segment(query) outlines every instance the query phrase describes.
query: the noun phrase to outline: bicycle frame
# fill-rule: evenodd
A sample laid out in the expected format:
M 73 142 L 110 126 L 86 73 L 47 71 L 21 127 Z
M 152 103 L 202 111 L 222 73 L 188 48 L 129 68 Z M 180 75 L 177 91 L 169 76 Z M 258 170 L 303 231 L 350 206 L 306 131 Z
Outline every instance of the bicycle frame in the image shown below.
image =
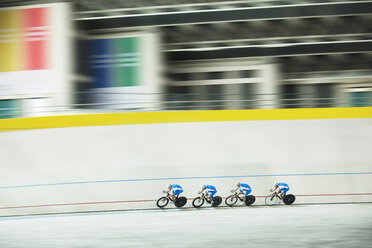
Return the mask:
M 278 197 L 280 200 L 284 200 L 283 199 L 286 195 L 285 193 L 282 198 L 281 196 L 280 196 L 278 192 L 274 191 L 272 195 L 271 194 L 272 198 L 271 198 L 272 200 L 274 196 Z
M 165 197 L 169 199 L 171 202 L 175 202 L 178 198 L 178 196 L 177 194 L 174 200 L 170 197 L 171 195 L 169 192 L 165 194 L 167 194 Z
M 202 192 L 200 197 L 205 200 L 209 203 L 211 203 L 211 202 L 208 198 L 207 196 L 206 198 L 206 195 L 210 196 L 207 194 L 203 193 Z
M 239 196 L 243 195 L 243 192 L 235 192 L 234 196 L 235 194 L 235 198 L 236 197 L 241 201 L 243 201 L 243 198 Z

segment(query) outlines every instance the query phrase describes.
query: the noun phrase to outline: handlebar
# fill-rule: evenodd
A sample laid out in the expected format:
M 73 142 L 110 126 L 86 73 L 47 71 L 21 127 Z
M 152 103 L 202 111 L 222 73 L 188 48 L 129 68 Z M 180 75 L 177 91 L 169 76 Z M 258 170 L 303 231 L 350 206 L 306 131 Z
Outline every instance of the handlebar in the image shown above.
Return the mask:
M 166 194 L 166 197 L 170 196 L 170 193 L 165 191 L 164 189 L 163 192 L 164 193 Z
M 205 194 L 206 193 L 202 192 L 198 194 L 202 195 L 200 196 L 203 197 L 205 196 Z
M 281 199 L 283 198 L 281 197 L 280 197 L 279 193 L 275 191 L 272 191 L 274 192 L 270 195 L 275 195 Z

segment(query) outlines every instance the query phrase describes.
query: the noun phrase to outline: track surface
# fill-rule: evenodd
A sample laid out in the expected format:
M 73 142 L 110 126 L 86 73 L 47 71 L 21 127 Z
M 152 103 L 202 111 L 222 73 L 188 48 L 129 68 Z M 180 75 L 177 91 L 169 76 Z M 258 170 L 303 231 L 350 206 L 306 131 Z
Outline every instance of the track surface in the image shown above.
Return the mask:
M 78 214 L 0 218 L 0 247 L 4 248 L 11 247 L 101 247 L 271 247 L 372 247 L 372 204 L 333 204 L 331 205 L 304 205 L 261 207 L 222 208 L 218 209 L 208 208 L 200 209 L 141 211 L 95 213 L 88 214 Z

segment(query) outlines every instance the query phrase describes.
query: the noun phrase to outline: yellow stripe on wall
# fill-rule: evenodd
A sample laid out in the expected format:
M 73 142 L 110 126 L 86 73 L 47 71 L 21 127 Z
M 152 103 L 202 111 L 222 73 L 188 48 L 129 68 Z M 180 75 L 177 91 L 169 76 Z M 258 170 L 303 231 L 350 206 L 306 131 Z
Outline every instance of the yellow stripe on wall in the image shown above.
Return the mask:
M 95 126 L 118 125 L 147 124 L 170 123 L 201 122 L 239 121 L 277 120 L 296 120 L 319 119 L 339 119 L 362 118 L 372 118 L 372 107 L 355 107 L 351 108 L 326 108 L 304 109 L 271 109 L 249 110 L 221 110 L 199 111 L 152 112 L 121 113 L 103 114 L 90 114 L 59 116 L 37 117 L 26 118 L 6 119 L 0 120 L 0 132 L 10 131 L 37 129 L 70 127 Z

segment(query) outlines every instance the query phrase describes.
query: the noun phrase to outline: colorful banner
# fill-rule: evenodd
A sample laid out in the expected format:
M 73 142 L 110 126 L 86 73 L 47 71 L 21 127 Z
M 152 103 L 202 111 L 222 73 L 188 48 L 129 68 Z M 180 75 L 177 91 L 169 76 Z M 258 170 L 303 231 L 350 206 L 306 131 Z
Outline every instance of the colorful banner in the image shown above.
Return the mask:
M 47 19 L 48 12 L 48 8 L 35 8 L 33 9 L 29 9 L 23 10 L 23 18 L 22 18 L 24 25 L 24 50 L 25 48 L 24 55 L 25 63 L 24 65 L 26 70 L 35 70 L 48 69 L 49 67 L 47 59 L 47 51 L 49 39 L 49 34 L 48 17 Z
M 93 88 L 121 87 L 132 86 L 140 86 L 140 81 L 139 76 L 141 66 L 140 51 L 140 37 L 126 37 L 122 38 L 96 39 L 88 41 L 91 51 L 90 61 L 91 69 L 91 73 L 94 81 Z
M 21 56 L 21 32 L 20 11 L 12 10 L 7 11 L 0 11 L 0 57 L 1 55 L 0 64 L 0 72 L 16 71 L 21 69 L 21 60 L 19 59 Z
M 49 33 L 50 27 L 48 15 L 51 9 L 47 8 L 32 8 L 30 9 L 4 10 L 0 12 L 0 72 L 27 71 L 49 69 L 50 65 L 48 58 Z

